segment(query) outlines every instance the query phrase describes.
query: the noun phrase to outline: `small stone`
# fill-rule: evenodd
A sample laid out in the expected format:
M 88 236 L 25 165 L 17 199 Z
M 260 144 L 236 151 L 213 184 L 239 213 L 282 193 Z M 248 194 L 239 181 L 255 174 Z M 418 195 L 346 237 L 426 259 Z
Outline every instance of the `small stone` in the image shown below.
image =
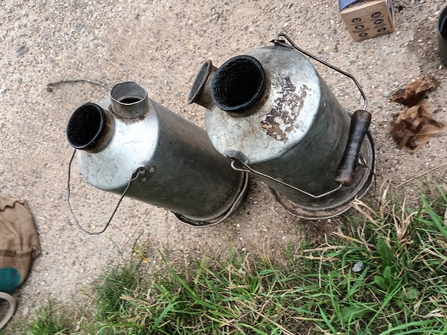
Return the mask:
M 392 94 L 392 92 L 390 91 L 385 91 L 383 94 L 384 97 L 386 98 L 390 98 Z
M 17 75 L 13 75 L 12 80 L 18 83 L 18 84 L 22 84 L 22 79 Z
M 29 49 L 28 48 L 26 45 L 21 45 L 20 47 L 15 50 L 15 53 L 20 56 L 23 55 L 28 52 Z
M 27 316 L 29 314 L 30 310 L 28 306 L 24 306 L 22 310 L 22 314 L 23 316 Z
M 352 269 L 353 272 L 358 273 L 362 272 L 364 270 L 365 266 L 366 265 L 362 262 L 360 261 L 355 263 Z

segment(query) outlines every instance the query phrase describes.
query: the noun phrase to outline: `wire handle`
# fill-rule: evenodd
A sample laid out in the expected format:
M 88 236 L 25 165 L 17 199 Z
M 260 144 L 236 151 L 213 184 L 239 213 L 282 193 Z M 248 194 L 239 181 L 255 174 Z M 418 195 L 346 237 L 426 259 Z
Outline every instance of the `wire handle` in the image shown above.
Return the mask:
M 315 195 L 298 188 L 275 178 L 260 172 L 256 170 L 251 167 L 245 162 L 235 157 L 227 156 L 227 157 L 231 162 L 231 166 L 234 170 L 242 172 L 250 173 L 250 172 L 264 178 L 271 180 L 289 188 L 299 192 L 315 199 L 321 198 L 331 194 L 339 190 L 343 185 L 341 184 L 336 188 L 332 190 L 325 193 L 319 195 Z M 235 166 L 236 163 L 241 164 L 243 168 Z
M 92 235 L 99 235 L 103 233 L 107 229 L 113 218 L 118 208 L 127 192 L 130 187 L 131 183 L 137 179 L 141 173 L 144 173 L 146 169 L 145 167 L 141 166 L 134 170 L 130 179 L 125 189 L 111 215 L 109 219 L 102 230 L 96 232 L 92 232 L 87 230 L 81 226 L 72 209 L 70 202 L 70 197 L 71 193 L 70 188 L 71 173 L 71 169 L 72 163 L 75 157 L 76 149 L 75 149 L 71 157 L 68 168 L 67 192 L 67 202 L 68 208 L 78 228 L 85 233 Z
M 311 54 L 297 46 L 285 33 L 279 33 L 274 40 L 270 41 L 276 44 L 286 46 L 283 40 L 278 39 L 281 37 L 285 38 L 291 45 L 294 48 L 298 51 L 309 57 L 334 70 L 344 75 L 353 80 L 359 91 L 364 101 L 363 110 L 366 110 L 368 105 L 368 101 L 366 96 L 364 92 L 356 78 L 350 74 L 334 66 Z

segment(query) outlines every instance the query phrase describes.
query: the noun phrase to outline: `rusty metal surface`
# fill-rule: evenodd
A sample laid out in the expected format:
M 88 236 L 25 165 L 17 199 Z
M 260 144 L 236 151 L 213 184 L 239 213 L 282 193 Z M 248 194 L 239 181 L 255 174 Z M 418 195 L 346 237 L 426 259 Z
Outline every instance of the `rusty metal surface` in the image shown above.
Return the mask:
M 298 89 L 291 80 L 289 76 L 286 76 L 279 81 L 280 88 L 277 93 L 277 96 L 273 102 L 273 105 L 270 111 L 261 122 L 262 129 L 266 130 L 266 135 L 270 136 L 276 140 L 286 143 L 288 140 L 288 135 L 297 125 L 297 120 L 300 114 L 304 104 L 304 99 L 306 98 L 309 88 L 305 83 Z
M 252 109 L 248 110 L 245 117 L 233 117 L 227 113 L 221 112 L 216 106 L 205 113 L 206 128 L 212 142 L 218 151 L 224 154 L 230 151 L 242 152 L 251 164 L 262 162 L 280 156 L 292 148 L 304 138 L 312 125 L 318 111 L 321 94 L 319 83 L 320 79 L 314 68 L 306 58 L 291 48 L 281 47 L 263 47 L 246 53 L 257 59 L 262 65 L 265 71 L 269 86 L 264 95 Z M 277 62 L 278 58 L 283 60 Z M 290 93 L 294 89 L 294 93 Z

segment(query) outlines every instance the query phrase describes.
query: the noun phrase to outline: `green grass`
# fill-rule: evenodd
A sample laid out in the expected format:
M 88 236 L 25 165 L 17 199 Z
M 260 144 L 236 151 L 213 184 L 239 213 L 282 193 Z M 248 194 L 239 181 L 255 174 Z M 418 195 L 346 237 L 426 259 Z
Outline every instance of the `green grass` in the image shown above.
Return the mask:
M 74 328 L 73 320 L 68 317 L 61 309 L 62 306 L 58 306 L 57 303 L 51 300 L 37 309 L 35 317 L 31 323 L 24 328 L 26 329 L 21 332 L 30 335 L 50 335 L 69 334 L 70 330 Z M 16 327 L 21 329 L 21 325 L 16 325 Z M 17 328 L 17 332 L 20 330 Z
M 420 208 L 412 210 L 404 203 L 391 202 L 385 191 L 375 206 L 358 201 L 353 204 L 360 215 L 343 219 L 338 232 L 328 237 L 319 245 L 288 246 L 283 252 L 284 260 L 278 261 L 260 252 L 252 254 L 239 253 L 231 250 L 229 259 L 223 260 L 208 255 L 197 257 L 180 255 L 183 262 L 172 261 L 179 257 L 179 252 L 162 252 L 163 262 L 161 267 L 151 267 L 140 261 L 121 264 L 107 270 L 99 284 L 94 286 L 95 298 L 93 304 L 96 312 L 74 328 L 69 329 L 49 310 L 46 320 L 54 319 L 54 328 L 43 330 L 42 317 L 37 317 L 29 326 L 27 334 L 199 334 L 394 334 L 447 334 L 447 224 L 444 216 L 447 206 L 446 192 L 439 188 L 439 197 L 433 201 L 420 194 Z M 365 263 L 365 270 L 353 273 L 352 267 L 358 261 Z M 34 326 L 41 331 L 33 333 Z

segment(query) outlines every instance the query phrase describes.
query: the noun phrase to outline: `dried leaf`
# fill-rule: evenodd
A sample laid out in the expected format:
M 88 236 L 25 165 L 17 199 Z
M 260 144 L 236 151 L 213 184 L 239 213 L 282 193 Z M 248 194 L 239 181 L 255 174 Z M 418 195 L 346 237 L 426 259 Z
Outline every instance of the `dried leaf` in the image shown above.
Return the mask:
M 432 118 L 432 115 L 428 109 L 426 103 L 422 102 L 421 103 L 408 109 L 399 115 L 397 119 L 394 122 L 391 128 L 391 132 L 392 136 L 398 145 L 399 149 L 405 148 L 412 154 L 416 152 L 421 147 L 431 139 L 438 136 L 447 129 L 447 124 L 442 122 L 437 121 Z
M 391 99 L 393 101 L 398 102 L 409 107 L 417 105 L 424 97 L 426 92 L 434 88 L 435 84 L 432 80 L 424 76 L 409 84 L 407 86 L 405 89 L 401 89 L 397 91 L 393 92 Z

